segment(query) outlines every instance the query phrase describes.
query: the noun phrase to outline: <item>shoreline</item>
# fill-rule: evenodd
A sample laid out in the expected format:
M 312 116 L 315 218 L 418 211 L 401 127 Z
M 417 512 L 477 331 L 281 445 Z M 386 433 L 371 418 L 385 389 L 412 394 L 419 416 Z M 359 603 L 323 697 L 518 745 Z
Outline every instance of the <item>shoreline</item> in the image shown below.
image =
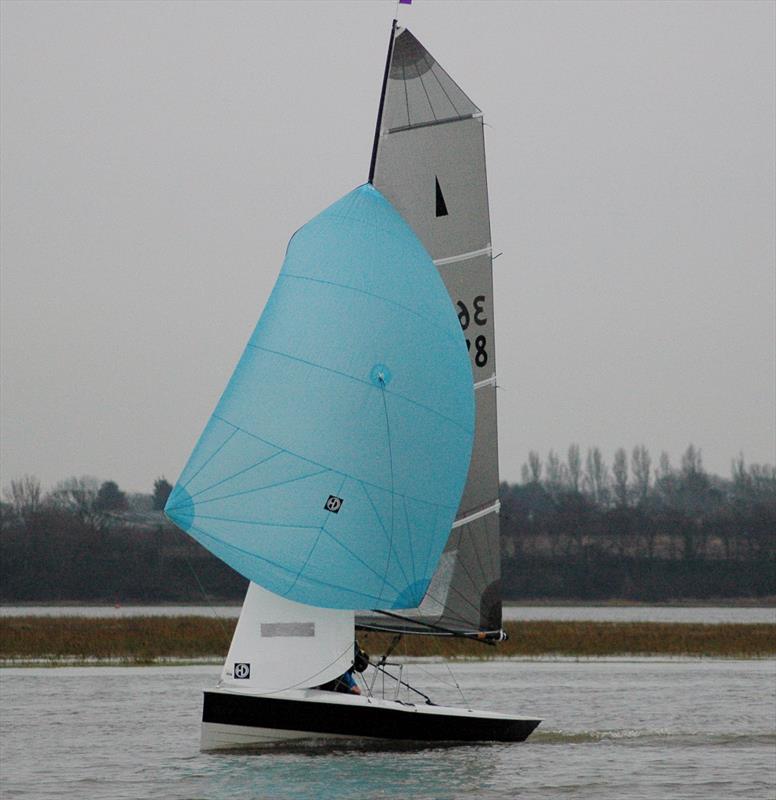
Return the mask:
M 767 658 L 776 656 L 776 623 L 721 623 L 542 621 L 505 622 L 508 639 L 494 647 L 470 639 L 430 636 L 404 636 L 395 652 L 396 657 L 493 659 L 515 657 L 630 657 L 657 656 L 680 657 Z M 119 661 L 134 664 L 163 663 L 166 658 L 187 661 L 211 660 L 220 663 L 226 655 L 236 621 L 202 616 L 151 616 L 123 618 L 8 616 L 0 618 L 0 666 L 17 666 L 23 662 L 52 665 Z M 362 631 L 357 635 L 361 646 L 373 654 L 384 653 L 391 639 L 390 634 Z
M 408 664 L 461 664 L 482 662 L 497 663 L 637 663 L 645 662 L 660 663 L 719 661 L 729 662 L 746 661 L 776 662 L 776 654 L 723 656 L 719 655 L 668 655 L 660 653 L 644 654 L 646 653 L 593 656 L 575 656 L 548 653 L 541 655 L 521 655 L 484 657 L 470 656 L 408 656 L 394 657 L 397 662 Z M 30 669 L 37 668 L 52 669 L 96 667 L 146 668 L 211 666 L 219 669 L 224 665 L 225 656 L 215 656 L 196 658 L 166 656 L 149 660 L 125 658 L 81 658 L 75 657 L 22 659 L 0 658 L 0 670 L 11 669 Z
M 695 598 L 654 601 L 644 601 L 615 598 L 600 600 L 541 598 L 503 600 L 503 607 L 578 607 L 605 608 L 609 607 L 660 608 L 776 608 L 776 594 L 761 597 L 715 598 L 699 599 Z M 32 608 L 51 607 L 71 608 L 75 607 L 94 608 L 112 607 L 121 608 L 148 607 L 158 608 L 169 607 L 199 607 L 207 609 L 213 606 L 229 606 L 242 607 L 243 598 L 213 598 L 209 600 L 176 600 L 172 601 L 156 600 L 135 600 L 116 603 L 115 599 L 93 600 L 80 600 L 22 601 L 4 600 L 0 601 L 0 608 Z

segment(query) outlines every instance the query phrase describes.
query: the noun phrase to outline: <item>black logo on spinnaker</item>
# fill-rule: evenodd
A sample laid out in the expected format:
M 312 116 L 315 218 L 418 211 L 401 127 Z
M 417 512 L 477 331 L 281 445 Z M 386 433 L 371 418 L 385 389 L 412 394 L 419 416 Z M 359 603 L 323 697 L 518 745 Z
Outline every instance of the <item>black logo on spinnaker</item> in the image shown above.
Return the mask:
M 327 500 L 324 507 L 328 511 L 334 513 L 338 513 L 343 503 L 343 499 L 332 495 L 330 495 Z
M 235 663 L 234 665 L 233 674 L 235 679 L 250 679 L 250 663 L 243 663 Z

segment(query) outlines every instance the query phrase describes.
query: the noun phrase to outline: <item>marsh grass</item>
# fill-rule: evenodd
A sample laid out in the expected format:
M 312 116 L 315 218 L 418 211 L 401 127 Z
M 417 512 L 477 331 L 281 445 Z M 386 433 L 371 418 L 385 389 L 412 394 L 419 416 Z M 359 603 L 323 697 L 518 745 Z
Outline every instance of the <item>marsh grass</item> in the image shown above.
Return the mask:
M 580 622 L 533 621 L 505 623 L 510 639 L 494 647 L 470 640 L 430 636 L 404 637 L 394 654 L 403 656 L 492 658 L 496 657 L 552 655 L 582 657 L 628 655 L 708 656 L 725 657 L 760 657 L 776 655 L 776 624 L 719 624 Z M 221 658 L 226 654 L 236 621 L 200 616 L 172 617 L 134 617 L 117 619 L 20 616 L 0 618 L 0 660 L 46 659 L 53 663 L 79 661 L 120 660 L 136 664 L 152 664 L 166 658 L 182 659 Z M 358 637 L 362 647 L 372 654 L 383 653 L 392 637 L 387 634 L 361 632 Z
M 196 616 L 178 617 L 133 617 L 118 619 L 107 619 L 83 617 L 43 617 L 21 616 L 0 619 L 0 658 L 5 659 L 125 659 L 138 663 L 153 663 L 163 657 L 188 658 L 226 654 L 235 621 Z

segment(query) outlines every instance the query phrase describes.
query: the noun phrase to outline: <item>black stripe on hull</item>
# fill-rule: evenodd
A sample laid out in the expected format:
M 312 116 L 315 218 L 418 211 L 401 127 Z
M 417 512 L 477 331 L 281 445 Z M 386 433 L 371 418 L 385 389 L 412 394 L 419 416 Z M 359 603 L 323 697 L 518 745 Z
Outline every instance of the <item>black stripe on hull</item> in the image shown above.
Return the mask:
M 538 725 L 541 720 L 478 717 L 475 712 L 466 716 L 399 711 L 374 705 L 357 705 L 314 702 L 205 691 L 204 695 L 203 722 L 261 728 L 302 731 L 318 734 L 333 734 L 357 737 L 368 737 L 412 741 L 509 741 L 513 742 L 524 741 Z

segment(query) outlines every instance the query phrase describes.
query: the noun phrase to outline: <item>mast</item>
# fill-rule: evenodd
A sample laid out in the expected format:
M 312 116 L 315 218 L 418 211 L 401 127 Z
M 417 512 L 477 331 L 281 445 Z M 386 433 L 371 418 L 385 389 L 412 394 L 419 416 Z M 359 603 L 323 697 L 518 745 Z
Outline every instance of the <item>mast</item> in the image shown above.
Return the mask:
M 377 152 L 381 128 L 383 111 L 390 67 L 393 51 L 393 47 L 397 25 L 397 19 L 394 19 L 392 24 L 381 91 L 375 130 L 369 173 L 368 182 L 373 183 L 374 174 L 377 156 Z

